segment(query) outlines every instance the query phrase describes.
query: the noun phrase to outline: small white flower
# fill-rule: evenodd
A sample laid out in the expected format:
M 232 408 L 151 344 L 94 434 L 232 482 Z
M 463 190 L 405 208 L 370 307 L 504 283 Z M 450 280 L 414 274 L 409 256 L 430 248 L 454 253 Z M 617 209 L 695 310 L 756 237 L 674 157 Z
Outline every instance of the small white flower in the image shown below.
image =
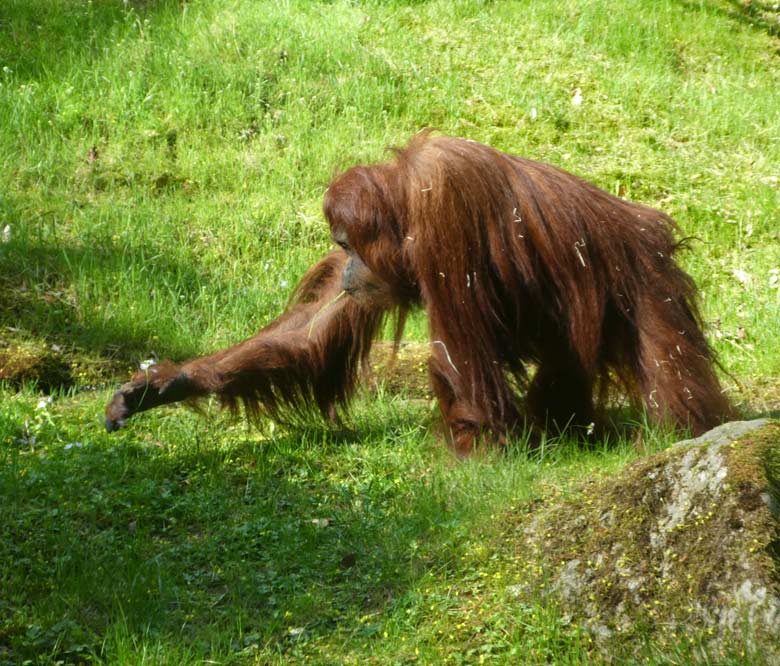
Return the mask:
M 532 107 L 530 113 L 531 122 L 532 121 L 536 121 L 537 117 L 537 109 L 534 107 Z
M 283 288 L 285 288 L 288 286 L 288 282 L 287 280 L 283 280 L 280 282 L 280 286 Z
M 69 450 L 73 448 L 81 448 L 85 445 L 84 444 L 83 442 L 72 442 L 64 445 L 64 449 Z
M 752 279 L 752 275 L 740 269 L 733 269 L 732 274 L 742 285 L 746 285 L 750 283 Z
M 769 288 L 774 289 L 780 290 L 780 268 L 774 268 L 769 270 Z
M 582 92 L 580 88 L 577 88 L 573 97 L 571 101 L 572 105 L 579 107 L 582 104 L 583 100 Z
M 140 370 L 145 371 L 147 370 L 156 364 L 156 360 L 153 358 L 149 358 L 140 363 L 139 366 Z
M 5 243 L 10 242 L 11 238 L 11 228 L 10 223 L 4 226 L 0 235 L 0 242 Z
M 36 410 L 42 410 L 47 409 L 49 405 L 53 404 L 53 399 L 51 396 L 47 396 L 44 398 L 40 399 L 36 406 Z

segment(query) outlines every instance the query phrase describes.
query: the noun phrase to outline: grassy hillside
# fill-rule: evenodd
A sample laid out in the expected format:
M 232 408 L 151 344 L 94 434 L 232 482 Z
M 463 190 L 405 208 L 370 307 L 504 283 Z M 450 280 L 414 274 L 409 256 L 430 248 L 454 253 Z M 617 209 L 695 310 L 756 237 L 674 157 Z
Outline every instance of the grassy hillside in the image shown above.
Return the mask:
M 0 351 L 54 350 L 68 361 L 77 386 L 44 403 L 34 387 L 0 387 L 0 664 L 99 661 L 124 664 L 410 662 L 517 663 L 518 654 L 536 663 L 580 663 L 592 652 L 588 637 L 546 605 L 519 604 L 511 594 L 513 563 L 502 548 L 504 519 L 590 475 L 608 474 L 639 454 L 668 444 L 665 435 L 649 431 L 641 451 L 625 441 L 588 451 L 557 441 L 530 456 L 522 448 L 467 464 L 453 464 L 437 436 L 429 408 L 385 393 L 358 404 L 351 431 L 250 429 L 210 410 L 208 420 L 180 409 L 145 415 L 116 437 L 101 432 L 100 413 L 110 390 L 78 390 L 154 354 L 179 360 L 243 339 L 279 313 L 298 277 L 330 244 L 320 210 L 322 194 L 333 172 L 361 161 L 375 161 L 426 125 L 561 166 L 623 196 L 666 210 L 694 240 L 682 260 L 700 285 L 708 333 L 730 375 L 724 382 L 745 410 L 765 412 L 780 402 L 780 48 L 777 11 L 760 2 L 658 0 L 471 2 L 123 2 L 119 0 L 6 0 L 0 4 Z M 685 659 L 698 645 L 672 638 L 640 648 L 655 660 Z M 742 645 L 712 657 L 741 664 Z M 418 315 L 407 334 L 425 340 L 425 320 Z

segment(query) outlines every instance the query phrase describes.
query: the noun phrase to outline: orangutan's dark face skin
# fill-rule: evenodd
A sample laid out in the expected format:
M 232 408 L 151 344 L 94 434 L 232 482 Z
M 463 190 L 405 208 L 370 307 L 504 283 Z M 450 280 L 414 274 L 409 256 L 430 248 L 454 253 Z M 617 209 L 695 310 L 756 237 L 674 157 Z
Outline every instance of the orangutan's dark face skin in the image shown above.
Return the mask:
M 335 229 L 332 235 L 334 242 L 348 255 L 349 259 L 342 273 L 342 289 L 357 302 L 364 306 L 391 305 L 393 301 L 390 286 L 376 276 L 351 247 L 345 229 Z

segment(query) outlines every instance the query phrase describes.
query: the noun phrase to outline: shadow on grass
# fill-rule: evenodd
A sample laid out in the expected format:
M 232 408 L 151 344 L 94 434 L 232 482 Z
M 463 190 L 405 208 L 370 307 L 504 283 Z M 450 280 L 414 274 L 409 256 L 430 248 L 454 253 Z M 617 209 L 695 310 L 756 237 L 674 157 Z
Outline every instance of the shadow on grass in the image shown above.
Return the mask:
M 0 61 L 22 80 L 33 80 L 56 72 L 69 70 L 78 61 L 88 61 L 99 54 L 116 36 L 116 26 L 125 23 L 131 25 L 162 11 L 169 11 L 184 7 L 185 2 L 145 0 L 105 0 L 98 2 L 71 3 L 54 0 L 4 0 L 0 5 Z
M 752 26 L 765 32 L 771 36 L 776 37 L 780 37 L 780 10 L 777 3 L 771 2 L 736 0 L 727 0 L 733 9 L 728 14 L 741 22 Z
M 159 332 L 159 325 L 147 315 L 134 318 L 131 313 L 117 312 L 111 303 L 87 302 L 91 282 L 99 279 L 102 284 L 99 290 L 110 292 L 113 286 L 117 292 L 128 289 L 124 284 L 130 271 L 142 272 L 147 292 L 144 297 L 154 300 L 150 293 L 156 286 L 175 285 L 182 295 L 197 294 L 208 281 L 195 267 L 171 260 L 164 255 L 142 248 L 113 247 L 109 244 L 85 246 L 20 239 L 0 244 L 0 326 L 24 336 L 44 339 L 51 343 L 93 351 L 115 358 L 135 359 L 148 352 L 153 336 Z M 192 356 L 193 348 L 184 340 L 180 342 L 172 341 L 166 351 L 173 357 Z M 170 307 L 187 306 L 186 301 Z
M 457 559 L 465 537 L 452 527 L 469 509 L 466 498 L 451 497 L 435 474 L 409 476 L 409 460 L 382 442 L 408 436 L 415 423 L 401 419 L 370 435 L 378 450 L 335 442 L 323 431 L 296 432 L 263 441 L 239 436 L 217 449 L 213 430 L 170 424 L 165 439 L 184 442 L 172 449 L 155 442 L 139 443 L 126 434 L 110 438 L 103 436 L 83 444 L 50 444 L 43 453 L 0 447 L 0 494 L 5 518 L 0 524 L 0 577 L 4 592 L 0 607 L 7 619 L 0 622 L 0 658 L 71 660 L 94 652 L 110 660 L 111 641 L 106 638 L 119 627 L 132 640 L 179 644 L 201 659 L 268 649 L 278 654 L 338 631 L 349 637 L 379 638 L 379 624 L 364 618 L 404 609 L 409 588 L 430 568 L 444 569 Z
M 762 31 L 773 37 L 780 37 L 780 14 L 775 3 L 769 2 L 742 0 L 720 0 L 714 2 L 710 0 L 707 4 L 708 10 L 727 18 Z M 701 11 L 701 4 L 688 0 L 678 0 L 679 4 L 687 10 L 692 11 Z

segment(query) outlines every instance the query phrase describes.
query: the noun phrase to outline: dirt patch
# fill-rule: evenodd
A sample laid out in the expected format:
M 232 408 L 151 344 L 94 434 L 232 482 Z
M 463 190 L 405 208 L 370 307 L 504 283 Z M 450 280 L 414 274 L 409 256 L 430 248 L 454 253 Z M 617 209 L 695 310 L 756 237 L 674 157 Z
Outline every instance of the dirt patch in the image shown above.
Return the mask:
M 379 342 L 374 345 L 371 353 L 369 379 L 370 385 L 375 388 L 380 386 L 389 391 L 406 395 L 413 399 L 425 399 L 432 398 L 433 394 L 430 387 L 427 362 L 430 355 L 430 345 L 426 343 L 406 342 L 400 344 L 396 354 L 393 354 L 393 343 Z
M 35 384 L 42 392 L 47 393 L 76 386 L 84 388 L 110 382 L 115 377 L 128 374 L 126 364 L 112 359 L 106 359 L 71 349 L 64 349 L 56 345 L 49 345 L 36 341 L 12 339 L 0 336 L 0 381 L 17 387 L 27 383 Z
M 33 382 L 43 391 L 48 393 L 56 387 L 68 386 L 73 383 L 69 364 L 60 354 L 39 344 L 31 343 L 9 344 L 0 348 L 0 381 L 5 381 L 15 385 L 19 385 L 25 382 Z

